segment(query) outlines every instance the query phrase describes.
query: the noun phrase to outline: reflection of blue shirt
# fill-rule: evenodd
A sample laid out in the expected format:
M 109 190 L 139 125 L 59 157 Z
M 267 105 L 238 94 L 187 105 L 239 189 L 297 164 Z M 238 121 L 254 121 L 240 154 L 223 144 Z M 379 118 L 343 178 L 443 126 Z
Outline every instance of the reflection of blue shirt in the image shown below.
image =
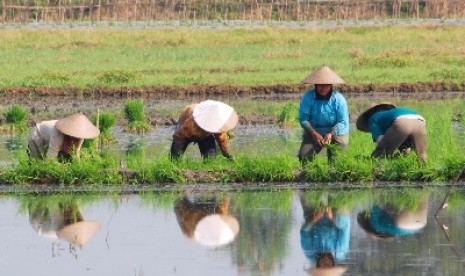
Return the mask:
M 330 252 L 336 261 L 343 261 L 349 249 L 350 231 L 350 219 L 349 215 L 334 214 L 335 222 L 331 222 L 328 218 L 324 217 L 312 226 L 307 224 L 302 227 L 300 232 L 301 238 L 301 246 L 307 258 L 311 260 L 316 260 L 317 253 Z
M 394 236 L 401 236 L 413 234 L 421 230 L 410 230 L 399 228 L 395 223 L 392 217 L 387 214 L 384 209 L 383 209 L 378 206 L 374 206 L 371 211 L 370 218 L 369 222 L 372 228 L 377 232 L 381 234 L 389 235 Z
M 399 107 L 388 110 L 377 112 L 371 116 L 370 115 L 369 122 L 369 128 L 374 142 L 380 135 L 384 135 L 389 127 L 391 126 L 393 121 L 397 118 L 402 115 L 417 114 L 417 112 L 411 109 L 403 107 Z
M 323 99 L 315 99 L 315 90 L 313 89 L 304 94 L 300 104 L 299 113 L 299 121 L 302 126 L 303 121 L 308 121 L 315 130 L 322 135 L 325 135 L 331 131 L 334 135 L 341 135 L 349 133 L 349 116 L 348 107 L 344 96 L 340 93 L 333 90 L 332 94 L 329 100 Z

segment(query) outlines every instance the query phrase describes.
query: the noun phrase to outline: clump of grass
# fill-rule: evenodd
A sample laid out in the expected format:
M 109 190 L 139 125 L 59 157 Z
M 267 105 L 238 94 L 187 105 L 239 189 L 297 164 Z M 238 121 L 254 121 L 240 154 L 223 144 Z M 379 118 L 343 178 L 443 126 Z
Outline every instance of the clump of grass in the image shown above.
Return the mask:
M 145 116 L 144 110 L 144 106 L 142 100 L 128 100 L 124 105 L 123 112 L 124 110 L 124 116 L 128 121 L 128 131 L 133 132 L 142 133 L 150 129 L 150 127 Z
M 27 124 L 26 122 L 27 118 L 27 114 L 26 110 L 22 107 L 17 105 L 12 105 L 14 106 L 10 107 L 5 115 L 6 121 L 9 126 L 11 131 L 17 131 L 21 133 L 27 130 Z
M 299 125 L 298 118 L 298 108 L 297 104 L 293 103 L 289 103 L 285 105 L 278 118 L 278 125 L 281 127 L 287 128 L 296 127 Z
M 106 84 L 125 84 L 135 79 L 135 74 L 131 72 L 127 72 L 122 70 L 114 70 L 112 71 L 107 71 L 97 76 L 97 80 Z

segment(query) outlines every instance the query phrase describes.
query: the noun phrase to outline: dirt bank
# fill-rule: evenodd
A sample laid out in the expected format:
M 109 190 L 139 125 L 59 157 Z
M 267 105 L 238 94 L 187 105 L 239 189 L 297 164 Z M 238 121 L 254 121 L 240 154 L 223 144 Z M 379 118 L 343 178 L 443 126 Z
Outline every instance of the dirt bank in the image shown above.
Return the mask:
M 29 107 L 31 115 L 29 125 L 42 120 L 69 114 L 79 110 L 85 112 L 93 112 L 98 109 L 106 111 L 119 112 L 125 100 L 138 98 L 143 99 L 147 107 L 147 115 L 150 122 L 153 126 L 167 125 L 173 125 L 177 119 L 173 114 L 162 114 L 155 112 L 153 106 L 160 106 L 164 101 L 179 102 L 186 102 L 202 100 L 207 98 L 221 100 L 285 100 L 294 99 L 298 101 L 308 86 L 295 85 L 243 86 L 221 85 L 196 85 L 192 86 L 157 86 L 133 88 L 122 87 L 118 88 L 108 88 L 104 87 L 83 89 L 71 87 L 65 88 L 37 87 L 21 87 L 13 89 L 6 89 L 0 90 L 0 97 L 3 107 L 14 105 Z M 419 83 L 412 84 L 374 84 L 340 85 L 335 87 L 350 99 L 378 99 L 382 98 L 397 99 L 428 99 L 461 98 L 465 97 L 465 82 L 461 84 L 443 82 Z M 275 124 L 278 119 L 273 116 L 261 114 L 256 115 L 240 116 L 241 123 L 246 125 L 265 124 Z M 0 118 L 0 124 L 5 123 L 4 118 Z M 124 120 L 120 120 L 118 124 L 125 124 Z M 172 107 L 178 109 L 177 105 Z
M 259 95 L 275 95 L 300 94 L 307 87 L 300 85 L 278 85 L 248 86 L 226 85 L 191 85 L 189 86 L 157 86 L 130 88 L 126 87 L 112 88 L 105 87 L 91 88 L 77 88 L 73 87 L 61 88 L 55 88 L 43 86 L 37 87 L 20 87 L 0 90 L 1 95 L 9 97 L 40 96 L 65 96 L 90 97 L 97 98 L 101 97 L 122 98 L 147 97 L 161 99 L 186 99 L 194 97 L 219 96 L 230 98 L 231 97 L 253 97 Z M 449 82 L 426 82 L 391 84 L 352 84 L 340 85 L 337 87 L 340 91 L 351 94 L 378 93 L 409 93 L 413 98 L 424 93 L 437 92 L 461 92 L 465 91 L 465 81 L 460 84 Z

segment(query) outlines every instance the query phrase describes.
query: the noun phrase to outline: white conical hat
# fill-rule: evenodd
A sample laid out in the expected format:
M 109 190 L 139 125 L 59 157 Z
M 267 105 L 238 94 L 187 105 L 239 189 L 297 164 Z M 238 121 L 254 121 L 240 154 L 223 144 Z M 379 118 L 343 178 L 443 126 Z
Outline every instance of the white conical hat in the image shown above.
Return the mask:
M 82 246 L 88 243 L 91 238 L 99 231 L 101 227 L 99 223 L 94 221 L 81 221 L 66 226 L 56 233 L 58 238 L 69 242 L 75 245 Z
M 232 107 L 222 102 L 211 100 L 207 100 L 201 102 L 194 107 L 193 114 L 194 120 L 197 125 L 204 130 L 211 133 L 218 133 L 227 131 L 235 127 L 238 121 L 238 116 Z
M 304 84 L 343 84 L 346 82 L 341 78 L 334 72 L 328 67 L 324 65 L 307 77 L 301 82 Z
M 206 246 L 213 247 L 224 245 L 229 243 L 234 240 L 236 236 L 239 231 L 239 225 L 238 221 L 234 217 L 221 215 L 217 214 L 213 214 L 205 217 L 200 220 L 197 224 L 195 228 L 193 237 L 195 241 L 201 244 Z
M 89 139 L 96 138 L 100 134 L 100 130 L 95 126 L 92 123 L 86 116 L 80 113 L 77 113 L 62 119 L 58 120 L 55 126 L 58 130 L 64 134 L 77 138 L 84 139 Z

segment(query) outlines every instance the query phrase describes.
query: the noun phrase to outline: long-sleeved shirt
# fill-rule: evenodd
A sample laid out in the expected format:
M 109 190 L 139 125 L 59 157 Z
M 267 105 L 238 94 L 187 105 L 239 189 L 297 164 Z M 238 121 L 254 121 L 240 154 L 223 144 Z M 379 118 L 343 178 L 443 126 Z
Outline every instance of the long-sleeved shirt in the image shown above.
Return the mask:
M 33 140 L 41 152 L 45 156 L 48 158 L 56 158 L 60 150 L 62 150 L 64 137 L 64 134 L 55 127 L 57 120 L 50 120 L 48 121 L 43 121 L 37 124 L 35 128 L 32 131 L 29 137 L 29 140 Z M 82 145 L 84 140 L 80 139 L 78 146 L 74 149 L 77 156 L 79 156 L 80 149 Z M 36 154 L 36 153 L 31 151 L 31 154 Z M 32 156 L 38 158 L 40 156 Z
M 338 92 L 333 90 L 330 99 L 317 99 L 315 93 L 317 92 L 313 89 L 304 94 L 300 104 L 299 113 L 299 121 L 301 125 L 305 129 L 304 125 L 309 122 L 312 128 L 322 135 L 325 135 L 330 132 L 334 135 L 341 135 L 349 133 L 349 115 L 347 103 L 343 95 Z
M 300 232 L 301 236 L 301 246 L 308 259 L 315 260 L 318 253 L 329 252 L 331 253 L 336 261 L 340 261 L 344 260 L 349 249 L 350 235 L 350 216 L 343 214 L 336 214 L 333 222 L 326 217 L 324 217 L 313 225 L 307 223 L 302 228 Z
M 370 131 L 374 142 L 380 135 L 384 135 L 389 127 L 391 126 L 394 120 L 401 116 L 408 115 L 417 115 L 417 112 L 411 109 L 403 107 L 399 107 L 388 110 L 377 112 L 370 116 L 368 123 Z
M 191 104 L 183 109 L 178 120 L 177 126 L 174 135 L 173 133 L 173 138 L 178 143 L 174 143 L 175 147 L 182 147 L 183 143 L 189 141 L 196 142 L 204 139 L 209 136 L 214 135 L 215 139 L 219 146 L 222 152 L 225 157 L 230 157 L 229 141 L 228 136 L 226 132 L 216 133 L 211 133 L 204 130 L 197 125 L 194 120 L 193 115 L 193 110 L 197 104 Z M 174 151 L 181 152 L 181 148 L 178 148 Z

